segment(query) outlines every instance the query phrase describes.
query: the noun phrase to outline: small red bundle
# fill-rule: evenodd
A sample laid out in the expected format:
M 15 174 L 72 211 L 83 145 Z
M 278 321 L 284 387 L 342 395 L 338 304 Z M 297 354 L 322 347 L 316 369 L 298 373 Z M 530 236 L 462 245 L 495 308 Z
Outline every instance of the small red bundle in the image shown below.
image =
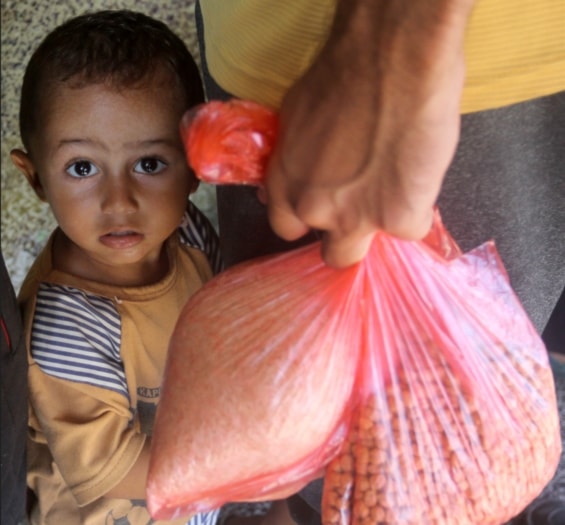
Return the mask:
M 200 180 L 212 184 L 226 184 L 231 183 L 257 185 L 262 185 L 266 166 L 276 140 L 278 117 L 276 113 L 260 105 L 247 101 L 233 100 L 228 102 L 211 101 L 186 113 L 181 122 L 181 133 L 185 144 L 189 162 Z

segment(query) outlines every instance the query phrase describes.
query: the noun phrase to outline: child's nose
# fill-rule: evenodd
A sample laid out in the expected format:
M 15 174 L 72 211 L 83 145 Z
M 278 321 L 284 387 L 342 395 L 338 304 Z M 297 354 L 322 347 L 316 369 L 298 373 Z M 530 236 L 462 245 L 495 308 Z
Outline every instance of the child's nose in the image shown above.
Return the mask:
M 135 194 L 135 182 L 131 180 L 128 176 L 120 174 L 107 177 L 104 183 L 104 187 L 102 193 L 101 207 L 103 212 L 108 213 L 132 213 L 138 209 L 138 203 Z

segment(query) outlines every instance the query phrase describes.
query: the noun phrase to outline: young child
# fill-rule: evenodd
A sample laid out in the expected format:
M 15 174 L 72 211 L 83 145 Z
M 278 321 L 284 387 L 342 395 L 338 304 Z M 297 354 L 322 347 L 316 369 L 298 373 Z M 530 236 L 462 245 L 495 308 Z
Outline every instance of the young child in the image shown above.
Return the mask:
M 145 486 L 154 413 L 157 407 L 168 342 L 181 308 L 192 294 L 220 268 L 217 239 L 211 225 L 188 199 L 198 185 L 186 162 L 178 127 L 183 112 L 204 100 L 198 69 L 184 44 L 165 25 L 142 14 L 125 11 L 104 11 L 73 18 L 49 34 L 32 56 L 23 80 L 20 115 L 21 137 L 25 150 L 12 150 L 11 157 L 41 200 L 48 202 L 59 224 L 28 274 L 20 292 L 29 352 L 30 419 L 29 424 L 28 485 L 35 495 L 31 508 L 30 523 L 45 525 L 153 523 L 145 507 Z M 192 517 L 190 524 L 214 524 L 218 511 Z

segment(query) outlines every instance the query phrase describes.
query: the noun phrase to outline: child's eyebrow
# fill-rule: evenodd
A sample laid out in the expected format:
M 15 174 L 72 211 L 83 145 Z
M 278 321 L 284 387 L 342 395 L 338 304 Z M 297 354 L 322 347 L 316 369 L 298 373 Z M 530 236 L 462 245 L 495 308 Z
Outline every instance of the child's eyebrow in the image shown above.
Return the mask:
M 129 142 L 122 144 L 127 149 L 139 149 L 159 145 L 164 145 L 170 147 L 177 147 L 178 141 L 166 138 L 155 138 Z M 57 145 L 57 150 L 68 145 L 92 145 L 108 151 L 110 149 L 102 142 L 97 140 L 86 138 L 70 138 L 68 139 L 61 139 Z
M 155 139 L 149 139 L 131 142 L 125 143 L 123 147 L 134 149 L 158 145 L 163 145 L 171 147 L 176 147 L 179 142 L 171 139 L 161 138 L 157 138 Z
M 62 139 L 58 142 L 57 146 L 57 150 L 63 147 L 68 145 L 83 144 L 97 144 L 97 143 L 98 142 L 90 139 L 77 138 L 73 139 Z M 103 144 L 98 143 L 98 144 L 102 145 Z

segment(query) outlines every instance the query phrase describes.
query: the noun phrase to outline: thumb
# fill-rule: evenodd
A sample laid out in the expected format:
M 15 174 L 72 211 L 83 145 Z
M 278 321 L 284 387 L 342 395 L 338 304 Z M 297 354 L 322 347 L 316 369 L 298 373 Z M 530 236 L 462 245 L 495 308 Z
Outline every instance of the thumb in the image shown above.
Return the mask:
M 343 268 L 361 261 L 367 255 L 373 240 L 376 230 L 366 231 L 357 231 L 345 234 L 329 231 L 324 232 L 322 239 L 322 258 L 328 266 L 339 268 Z

